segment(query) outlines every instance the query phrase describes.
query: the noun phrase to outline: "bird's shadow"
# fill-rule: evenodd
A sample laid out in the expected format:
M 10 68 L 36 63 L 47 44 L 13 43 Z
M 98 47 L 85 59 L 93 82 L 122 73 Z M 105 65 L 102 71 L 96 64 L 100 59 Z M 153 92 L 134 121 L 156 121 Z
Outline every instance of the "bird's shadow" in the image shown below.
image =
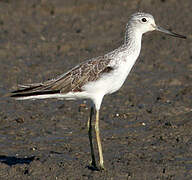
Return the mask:
M 10 156 L 0 155 L 0 163 L 2 163 L 6 164 L 10 166 L 18 164 L 29 164 L 34 160 L 35 156 L 28 157 L 24 158 L 20 158 L 12 156 Z

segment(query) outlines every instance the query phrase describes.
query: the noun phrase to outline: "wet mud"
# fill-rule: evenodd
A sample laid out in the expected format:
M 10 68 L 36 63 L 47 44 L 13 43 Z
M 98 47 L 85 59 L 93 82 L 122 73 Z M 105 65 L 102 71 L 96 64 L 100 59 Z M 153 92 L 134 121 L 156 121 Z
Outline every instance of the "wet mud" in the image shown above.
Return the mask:
M 150 0 L 138 1 L 113 0 L 109 1 L 97 0 L 93 1 L 85 0 L 57 0 L 53 1 L 49 0 L 0 0 L 0 96 L 16 89 L 18 84 L 25 84 L 47 80 L 63 73 L 84 60 L 104 54 L 118 47 L 123 42 L 125 27 L 128 18 L 133 12 L 144 11 L 153 14 L 157 23 L 164 27 L 188 36 L 187 40 L 178 39 L 156 32 L 144 34 L 141 55 L 122 88 L 117 92 L 104 98 L 100 114 L 101 118 L 100 126 L 106 171 L 93 171 L 88 168 L 90 157 L 89 143 L 87 133 L 87 121 L 90 109 L 88 101 L 63 101 L 55 100 L 17 101 L 7 98 L 1 98 L 0 103 L 0 179 L 5 180 L 59 180 L 66 179 L 70 180 L 85 179 L 107 179 L 122 180 L 126 179 L 151 180 L 192 180 L 192 41 L 192 30 L 191 1 L 161 0 L 154 1 Z

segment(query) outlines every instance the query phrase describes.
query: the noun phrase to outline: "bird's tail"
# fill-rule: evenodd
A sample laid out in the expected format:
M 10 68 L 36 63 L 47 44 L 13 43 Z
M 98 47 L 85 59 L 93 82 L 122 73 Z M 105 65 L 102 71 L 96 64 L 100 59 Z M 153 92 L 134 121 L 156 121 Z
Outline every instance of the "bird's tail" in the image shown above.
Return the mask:
M 37 84 L 20 85 L 18 86 L 21 87 L 17 90 L 10 93 L 5 96 L 8 96 L 14 98 L 18 100 L 33 99 L 41 99 L 46 98 L 52 95 L 56 94 L 60 92 L 59 90 L 53 90 L 47 85 L 40 83 L 35 83 Z

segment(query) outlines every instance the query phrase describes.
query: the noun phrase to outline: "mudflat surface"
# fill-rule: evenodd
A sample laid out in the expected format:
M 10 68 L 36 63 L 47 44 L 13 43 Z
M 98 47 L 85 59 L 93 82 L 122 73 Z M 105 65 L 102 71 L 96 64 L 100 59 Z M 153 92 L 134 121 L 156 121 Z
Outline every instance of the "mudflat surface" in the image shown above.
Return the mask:
M 25 101 L 17 101 L 7 98 L 1 98 L 0 103 L 0 180 L 22 180 L 103 179 L 112 179 L 176 180 L 192 180 L 192 40 L 192 8 L 190 0 L 159 0 L 155 1 L 151 0 L 137 1 L 114 0 L 108 1 L 96 0 L 92 1 L 86 0 L 40 0 L 0 0 L 0 97 L 12 90 L 16 89 L 18 84 L 32 83 L 49 79 L 61 74 L 84 60 L 101 55 L 114 49 L 122 43 L 124 36 L 124 32 L 128 17 L 139 10 L 153 14 L 157 23 L 164 27 L 188 36 L 187 40 L 178 39 L 155 32 L 144 35 L 141 55 L 121 90 L 114 94 L 105 97 L 102 105 L 100 126 L 106 171 L 93 171 L 89 169 L 90 153 L 86 125 L 89 113 L 89 104 L 85 102 L 78 102 L 51 100 Z

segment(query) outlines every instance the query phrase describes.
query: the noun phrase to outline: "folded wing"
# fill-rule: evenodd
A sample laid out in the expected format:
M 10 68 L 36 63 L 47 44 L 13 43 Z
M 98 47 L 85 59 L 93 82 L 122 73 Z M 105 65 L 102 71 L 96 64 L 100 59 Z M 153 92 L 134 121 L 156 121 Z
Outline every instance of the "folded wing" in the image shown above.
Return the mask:
M 99 79 L 102 74 L 110 72 L 113 68 L 109 66 L 111 59 L 106 58 L 101 56 L 97 58 L 89 60 L 75 67 L 66 73 L 62 75 L 57 78 L 47 81 L 41 83 L 37 83 L 25 85 L 20 85 L 21 88 L 11 93 L 11 97 L 17 98 L 24 97 L 29 97 L 29 96 L 33 97 L 43 95 L 56 94 L 60 93 L 65 94 L 69 92 L 79 92 L 83 91 L 82 88 L 86 83 Z

